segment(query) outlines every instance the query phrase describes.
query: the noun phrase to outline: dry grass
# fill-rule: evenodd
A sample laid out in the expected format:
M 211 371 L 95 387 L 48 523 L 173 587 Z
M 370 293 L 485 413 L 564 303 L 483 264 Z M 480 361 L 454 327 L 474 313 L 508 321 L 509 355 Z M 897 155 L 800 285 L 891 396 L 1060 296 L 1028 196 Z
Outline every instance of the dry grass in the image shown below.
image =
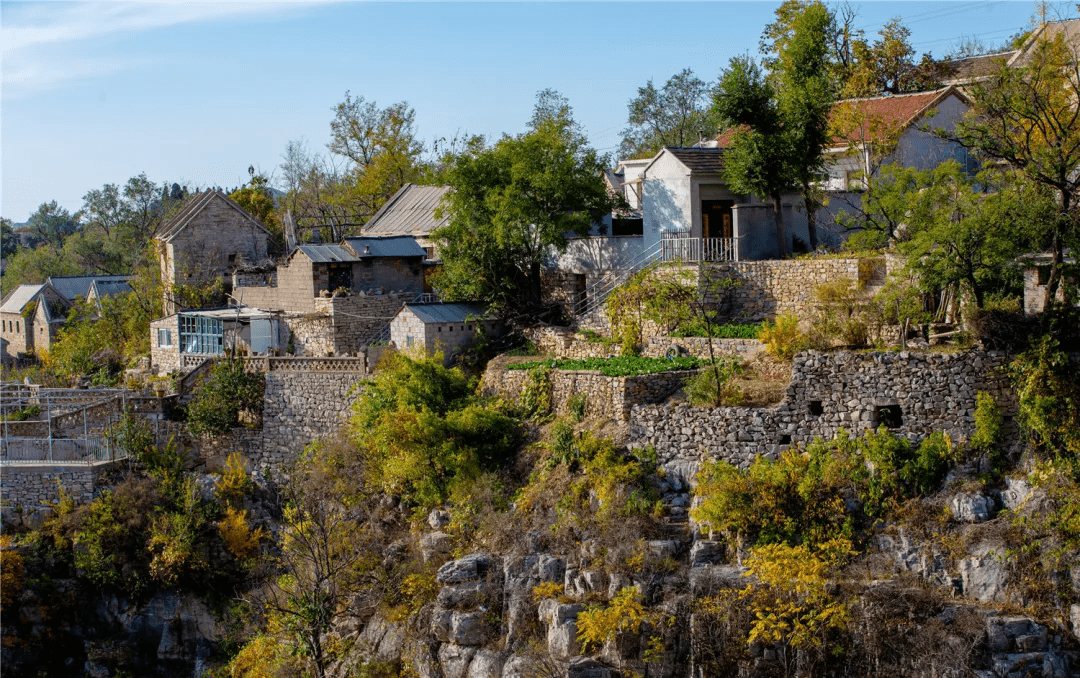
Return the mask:
M 761 351 L 752 359 L 744 363 L 744 372 L 733 379 L 731 383 L 738 388 L 743 395 L 742 406 L 753 407 L 768 407 L 781 403 L 791 379 L 792 365 L 790 361 L 782 361 Z

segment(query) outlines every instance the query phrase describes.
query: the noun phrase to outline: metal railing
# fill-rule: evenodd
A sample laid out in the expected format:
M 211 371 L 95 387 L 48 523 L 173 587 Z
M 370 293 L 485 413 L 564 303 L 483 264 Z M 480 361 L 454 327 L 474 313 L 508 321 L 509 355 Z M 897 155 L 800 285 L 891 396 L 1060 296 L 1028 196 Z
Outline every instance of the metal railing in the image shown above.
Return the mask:
M 624 283 L 631 277 L 651 264 L 661 259 L 663 252 L 662 243 L 657 243 L 627 260 L 618 262 L 611 271 L 589 286 L 579 296 L 575 304 L 576 310 L 581 309 L 575 314 L 579 317 L 589 315 L 601 307 L 613 290 Z
M 679 261 L 688 263 L 738 261 L 738 243 L 737 238 L 708 238 L 680 237 L 678 238 L 662 238 L 661 243 L 662 251 L 661 260 L 665 262 Z
M 109 439 L 99 438 L 76 438 L 72 439 L 52 438 L 6 438 L 0 439 L 0 464 L 6 465 L 13 464 L 89 464 L 126 459 L 128 455 L 126 451 L 110 444 Z

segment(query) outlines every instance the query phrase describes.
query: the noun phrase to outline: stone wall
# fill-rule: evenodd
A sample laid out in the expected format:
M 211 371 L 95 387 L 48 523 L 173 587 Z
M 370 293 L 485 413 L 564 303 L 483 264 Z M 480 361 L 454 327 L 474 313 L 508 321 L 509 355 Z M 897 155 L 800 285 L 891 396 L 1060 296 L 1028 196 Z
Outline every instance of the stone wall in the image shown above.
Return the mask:
M 53 465 L 5 465 L 0 476 L 0 503 L 6 511 L 20 506 L 24 513 L 33 512 L 46 507 L 47 503 L 59 501 L 58 481 L 65 491 L 79 503 L 88 503 L 94 498 L 96 490 L 101 484 L 103 477 L 115 470 L 121 462 L 106 462 L 94 464 L 73 464 L 69 466 Z
M 380 294 L 371 294 L 360 292 L 315 298 L 315 308 L 317 313 L 327 315 L 330 319 L 330 348 L 334 355 L 356 354 L 371 336 L 386 327 L 406 302 L 410 301 L 417 295 L 410 291 L 397 291 Z
M 574 359 L 610 357 L 620 355 L 621 349 L 620 344 L 587 340 L 569 328 L 547 327 L 529 328 L 524 333 L 541 354 Z M 650 336 L 642 354 L 649 357 L 665 357 L 670 348 L 675 347 L 680 353 L 706 359 L 710 356 L 708 339 L 700 337 L 690 337 L 682 338 L 662 336 Z M 712 339 L 713 350 L 717 356 L 737 355 L 748 360 L 763 349 L 763 344 L 755 339 Z
M 257 468 L 264 469 L 272 477 L 279 477 L 296 458 L 306 444 L 318 439 L 336 434 L 347 420 L 353 403 L 360 394 L 359 383 L 367 377 L 364 372 L 272 371 L 266 375 L 266 388 L 264 398 L 263 427 L 257 448 L 248 453 L 249 458 Z
M 790 312 L 802 318 L 815 311 L 814 289 L 817 285 L 847 279 L 867 286 L 867 294 L 871 294 L 884 284 L 886 275 L 886 262 L 884 258 L 862 259 L 842 259 L 815 258 L 807 259 L 752 261 L 704 264 L 700 276 L 701 285 L 714 288 L 716 281 L 727 277 L 740 281 L 737 288 L 711 295 L 723 315 L 730 320 L 745 322 L 757 322 Z
M 1005 413 L 1006 430 L 1015 435 L 1015 405 L 1009 394 L 1007 379 L 1000 368 L 1007 362 L 1004 354 L 978 351 L 961 354 L 900 352 L 888 353 L 819 352 L 807 351 L 795 357 L 791 382 L 782 403 L 773 408 L 745 408 L 741 407 L 695 408 L 684 404 L 635 406 L 630 413 L 630 445 L 640 447 L 653 444 L 662 462 L 671 472 L 690 480 L 701 462 L 720 458 L 746 469 L 758 454 L 773 457 L 790 445 L 807 443 L 818 437 L 831 440 L 842 427 L 857 437 L 885 422 L 894 432 L 916 441 L 938 430 L 950 433 L 956 441 L 967 439 L 974 430 L 975 392 L 982 390 L 994 395 Z
M 634 405 L 661 401 L 679 389 L 694 371 L 676 371 L 657 374 L 622 377 L 607 377 L 596 371 L 549 370 L 552 410 L 559 415 L 568 414 L 570 400 L 580 392 L 586 395 L 586 417 L 607 417 L 626 422 Z M 504 362 L 492 361 L 483 375 L 482 390 L 487 396 L 496 395 L 513 402 L 520 402 L 520 396 L 531 372 L 527 370 L 507 370 Z

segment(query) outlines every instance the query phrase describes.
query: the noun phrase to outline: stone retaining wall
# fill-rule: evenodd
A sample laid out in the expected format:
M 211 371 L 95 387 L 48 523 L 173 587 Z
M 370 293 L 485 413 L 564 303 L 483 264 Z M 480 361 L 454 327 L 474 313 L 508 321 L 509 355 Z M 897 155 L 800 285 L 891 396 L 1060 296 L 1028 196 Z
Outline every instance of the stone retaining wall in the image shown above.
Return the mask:
M 524 333 L 541 354 L 570 359 L 601 358 L 620 355 L 621 349 L 620 344 L 589 341 L 569 328 L 544 327 L 528 329 Z M 703 337 L 687 337 L 649 336 L 642 354 L 649 357 L 664 357 L 672 346 L 678 348 L 680 353 L 705 359 L 709 358 L 708 339 Z M 713 349 L 716 355 L 736 355 L 748 359 L 763 349 L 763 344 L 755 339 L 718 339 L 712 339 Z
M 967 439 L 974 431 L 975 392 L 982 390 L 994 394 L 1005 415 L 1006 431 L 1015 436 L 1015 406 L 1008 389 L 1008 381 L 1000 369 L 1007 361 L 1003 353 L 975 351 L 963 354 L 899 352 L 885 353 L 821 352 L 807 351 L 795 357 L 791 382 L 782 403 L 773 408 L 697 408 L 688 406 L 644 405 L 632 407 L 630 418 L 630 444 L 637 447 L 654 446 L 663 464 L 673 473 L 689 481 L 702 461 L 724 459 L 745 469 L 758 454 L 774 457 L 791 444 L 805 444 L 817 437 L 832 439 L 842 427 L 857 437 L 883 423 L 899 423 L 891 430 L 916 441 L 936 431 L 948 431 L 956 441 Z
M 563 415 L 568 413 L 570 400 L 579 393 L 586 394 L 586 417 L 608 417 L 623 421 L 628 420 L 633 405 L 661 401 L 679 389 L 694 371 L 676 371 L 657 374 L 622 377 L 607 377 L 596 371 L 549 370 L 552 409 L 556 414 Z M 521 394 L 530 374 L 529 370 L 507 370 L 504 363 L 492 361 L 483 375 L 482 388 L 485 395 L 502 397 L 519 404 Z
M 59 484 L 79 503 L 91 502 L 103 477 L 116 469 L 121 462 L 105 462 L 96 464 L 48 465 L 4 465 L 0 476 L 0 502 L 6 511 L 20 506 L 25 514 L 47 507 L 48 502 L 56 503 L 59 499 Z

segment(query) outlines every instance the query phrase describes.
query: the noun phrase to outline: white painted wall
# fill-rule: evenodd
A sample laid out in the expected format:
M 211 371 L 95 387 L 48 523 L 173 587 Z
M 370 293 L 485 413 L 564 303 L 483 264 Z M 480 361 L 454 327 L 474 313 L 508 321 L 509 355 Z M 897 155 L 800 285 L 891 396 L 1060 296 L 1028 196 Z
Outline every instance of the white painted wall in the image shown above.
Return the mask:
M 693 226 L 693 200 L 697 190 L 691 190 L 690 170 L 665 149 L 659 155 L 647 171 L 643 184 L 643 246 L 647 249 L 659 242 L 661 231 L 690 231 Z

